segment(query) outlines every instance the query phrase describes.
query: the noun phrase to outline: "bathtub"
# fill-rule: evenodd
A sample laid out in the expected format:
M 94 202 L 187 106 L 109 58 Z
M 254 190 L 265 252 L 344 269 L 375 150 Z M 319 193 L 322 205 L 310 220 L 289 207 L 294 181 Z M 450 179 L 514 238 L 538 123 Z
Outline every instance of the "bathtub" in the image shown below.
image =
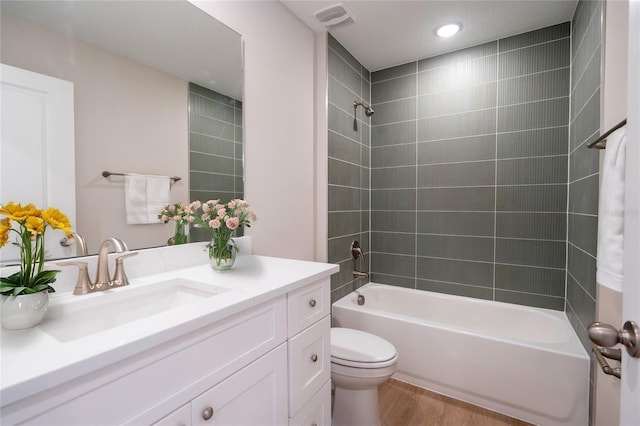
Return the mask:
M 333 326 L 354 328 L 377 334 L 394 344 L 398 351 L 398 368 L 393 378 L 520 419 L 539 425 L 588 425 L 589 401 L 589 376 L 590 360 L 563 312 L 442 294 L 373 283 L 369 283 L 357 291 L 366 298 L 363 306 L 356 305 L 357 295 L 355 291 L 332 304 Z

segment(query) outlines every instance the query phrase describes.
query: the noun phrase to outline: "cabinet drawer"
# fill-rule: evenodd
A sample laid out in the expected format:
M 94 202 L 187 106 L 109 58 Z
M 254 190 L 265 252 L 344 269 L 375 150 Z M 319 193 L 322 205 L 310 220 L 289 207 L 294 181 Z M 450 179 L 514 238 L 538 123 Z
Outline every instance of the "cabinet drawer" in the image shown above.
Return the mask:
M 300 410 L 295 416 L 289 419 L 289 426 L 331 426 L 331 383 L 329 380 Z
M 191 405 L 188 403 L 177 409 L 170 414 L 160 420 L 151 426 L 191 426 Z
M 325 316 L 324 318 L 303 332 L 290 339 L 288 347 L 289 355 L 289 416 L 293 417 L 299 410 L 330 378 L 330 316 Z
M 325 316 L 329 314 L 330 310 L 330 278 L 319 281 L 289 293 L 287 297 L 288 317 L 288 337 L 292 337 Z
M 192 426 L 223 425 L 282 425 L 287 423 L 287 362 L 286 343 L 278 347 L 196 398 L 192 402 Z

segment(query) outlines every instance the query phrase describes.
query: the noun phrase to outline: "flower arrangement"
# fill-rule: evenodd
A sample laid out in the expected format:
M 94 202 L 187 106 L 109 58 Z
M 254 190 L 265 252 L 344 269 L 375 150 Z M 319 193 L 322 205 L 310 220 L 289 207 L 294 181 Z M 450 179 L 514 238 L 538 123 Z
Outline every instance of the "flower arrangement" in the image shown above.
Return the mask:
M 49 284 L 54 283 L 59 270 L 44 270 L 45 242 L 45 231 L 49 227 L 63 231 L 68 237 L 72 237 L 71 226 L 68 218 L 59 210 L 55 208 L 48 208 L 44 210 L 37 209 L 33 204 L 22 205 L 14 202 L 10 202 L 0 207 L 0 215 L 7 216 L 0 221 L 0 247 L 6 245 L 9 240 L 10 232 L 17 234 L 16 242 L 20 251 L 20 270 L 8 277 L 0 277 L 0 294 L 13 296 L 36 293 L 41 291 L 54 292 L 54 288 Z M 12 222 L 17 226 L 13 227 Z
M 175 232 L 173 237 L 169 241 L 170 245 L 187 243 L 187 236 L 185 232 L 185 226 L 189 223 L 188 219 L 190 216 L 187 207 L 181 203 L 177 203 L 173 204 L 169 204 L 160 210 L 158 217 L 164 224 L 171 222 L 175 222 Z
M 208 246 L 209 252 L 209 257 L 215 269 L 222 269 L 223 262 L 227 262 L 235 258 L 235 252 L 237 252 L 237 246 L 230 244 L 231 238 L 239 226 L 251 227 L 251 222 L 257 219 L 255 213 L 250 209 L 250 205 L 246 201 L 239 199 L 234 199 L 225 204 L 221 204 L 219 200 L 210 200 L 203 203 L 197 200 L 192 202 L 188 207 L 188 222 L 208 228 L 212 229 L 212 243 Z
M 189 214 L 186 206 L 181 203 L 176 203 L 174 204 L 169 204 L 160 210 L 158 217 L 165 224 L 170 222 L 174 222 L 178 224 L 185 225 L 189 223 L 188 218 L 189 218 Z

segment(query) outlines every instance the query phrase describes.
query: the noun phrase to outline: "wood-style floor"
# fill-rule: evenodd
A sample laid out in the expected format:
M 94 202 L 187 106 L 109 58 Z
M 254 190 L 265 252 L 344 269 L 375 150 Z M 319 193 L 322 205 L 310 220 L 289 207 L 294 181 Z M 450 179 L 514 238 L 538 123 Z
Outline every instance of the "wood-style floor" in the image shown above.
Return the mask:
M 504 425 L 515 426 L 524 426 L 530 424 L 525 422 L 457 400 L 419 388 L 397 380 L 390 379 L 379 387 L 379 397 L 381 426 L 500 426 Z

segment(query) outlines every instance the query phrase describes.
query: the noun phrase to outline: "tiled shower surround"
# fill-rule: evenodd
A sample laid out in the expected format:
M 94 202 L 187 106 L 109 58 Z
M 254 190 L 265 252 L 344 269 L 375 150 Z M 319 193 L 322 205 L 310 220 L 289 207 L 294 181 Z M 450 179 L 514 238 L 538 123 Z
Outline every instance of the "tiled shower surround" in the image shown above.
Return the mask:
M 586 145 L 600 135 L 600 111 L 601 51 L 603 1 L 579 1 L 572 23 L 572 74 L 570 158 L 568 217 L 567 303 L 566 310 L 569 319 L 585 347 L 590 352 L 591 344 L 587 335 L 586 327 L 595 320 L 596 294 L 596 264 L 599 176 L 599 156 L 597 150 L 587 149 Z
M 353 100 L 367 100 L 368 71 L 329 35 L 329 261 L 341 264 L 341 273 L 332 279 L 333 301 L 362 284 L 352 278 L 353 263 L 348 248 L 353 238 L 361 240 L 375 282 L 567 311 L 582 338 L 595 309 L 595 246 L 597 227 L 598 155 L 583 146 L 598 133 L 599 124 L 600 36 L 600 2 L 580 2 L 572 24 L 566 23 L 371 73 L 370 92 L 374 109 L 368 141 L 368 120 L 358 108 L 357 131 L 353 129 Z
M 351 277 L 354 266 L 351 256 L 350 248 L 352 241 L 358 240 L 365 255 L 356 266 L 359 270 L 369 271 L 369 199 L 370 119 L 364 115 L 362 107 L 358 107 L 354 114 L 354 101 L 370 103 L 370 73 L 345 49 L 329 34 L 328 67 L 329 80 L 328 85 L 328 177 L 328 216 L 329 233 L 328 250 L 328 262 L 340 264 L 340 272 L 331 276 L 332 302 L 353 290 L 358 283 Z
M 189 87 L 189 146 L 190 200 L 205 200 L 219 199 L 225 202 L 235 198 L 243 198 L 242 124 L 242 102 L 194 84 L 190 82 Z M 210 231 L 192 228 L 190 232 L 191 241 L 211 240 Z
M 371 180 L 371 244 L 372 272 L 374 281 L 472 297 L 564 310 L 566 249 L 567 167 L 570 79 L 570 23 L 559 25 L 372 73 L 371 97 L 376 112 L 372 119 Z

